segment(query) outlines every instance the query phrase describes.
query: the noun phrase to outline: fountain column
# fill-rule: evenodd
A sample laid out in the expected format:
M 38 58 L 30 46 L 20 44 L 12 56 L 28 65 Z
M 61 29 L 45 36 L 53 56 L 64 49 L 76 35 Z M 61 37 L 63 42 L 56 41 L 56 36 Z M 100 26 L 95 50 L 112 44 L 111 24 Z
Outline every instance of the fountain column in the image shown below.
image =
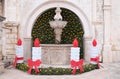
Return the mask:
M 54 17 L 54 21 L 50 21 L 49 23 L 52 28 L 54 29 L 55 37 L 55 43 L 58 44 L 62 41 L 61 40 L 62 29 L 66 26 L 67 22 L 68 21 L 62 21 L 61 10 L 58 6 L 57 9 L 55 11 L 56 15 Z
M 55 40 L 56 40 L 55 43 L 59 43 L 61 40 L 61 36 L 62 32 L 61 34 L 62 30 L 63 29 L 57 28 L 55 30 L 54 28 L 55 37 L 56 35 Z

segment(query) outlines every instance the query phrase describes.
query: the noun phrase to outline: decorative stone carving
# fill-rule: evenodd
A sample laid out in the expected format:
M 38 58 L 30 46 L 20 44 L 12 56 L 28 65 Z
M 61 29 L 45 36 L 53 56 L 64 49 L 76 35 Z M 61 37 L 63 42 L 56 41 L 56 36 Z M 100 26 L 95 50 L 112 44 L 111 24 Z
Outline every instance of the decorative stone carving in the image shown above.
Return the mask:
M 55 11 L 56 15 L 54 16 L 54 20 L 62 20 L 61 11 L 61 10 L 58 6 L 57 9 Z
M 96 0 L 96 5 L 97 9 L 96 12 L 96 16 L 98 21 L 103 21 L 103 0 Z

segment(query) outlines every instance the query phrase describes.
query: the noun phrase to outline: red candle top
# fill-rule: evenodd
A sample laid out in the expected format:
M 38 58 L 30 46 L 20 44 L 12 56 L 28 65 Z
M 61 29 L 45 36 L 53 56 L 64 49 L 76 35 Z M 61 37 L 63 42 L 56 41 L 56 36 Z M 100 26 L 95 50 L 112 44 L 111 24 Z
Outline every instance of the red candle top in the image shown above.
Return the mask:
M 39 38 L 36 38 L 34 42 L 34 47 L 39 47 L 40 45 L 40 43 Z
M 20 46 L 22 45 L 22 40 L 19 38 L 17 42 L 17 45 Z
M 73 47 L 78 47 L 78 41 L 76 37 L 73 42 Z
M 95 48 L 96 47 L 97 43 L 98 42 L 94 39 L 92 42 L 92 44 Z

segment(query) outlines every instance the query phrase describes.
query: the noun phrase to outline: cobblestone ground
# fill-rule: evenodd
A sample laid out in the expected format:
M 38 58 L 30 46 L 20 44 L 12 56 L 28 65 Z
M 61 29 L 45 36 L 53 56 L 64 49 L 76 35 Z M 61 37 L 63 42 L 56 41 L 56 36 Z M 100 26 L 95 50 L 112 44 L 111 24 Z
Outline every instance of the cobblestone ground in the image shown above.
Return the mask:
M 104 68 L 99 69 L 88 72 L 78 75 L 52 75 L 48 76 L 42 75 L 30 75 L 25 72 L 23 72 L 21 71 L 10 67 L 6 69 L 4 73 L 0 74 L 0 79 L 120 79 L 120 63 L 112 63 L 110 64 L 102 64 L 102 65 Z

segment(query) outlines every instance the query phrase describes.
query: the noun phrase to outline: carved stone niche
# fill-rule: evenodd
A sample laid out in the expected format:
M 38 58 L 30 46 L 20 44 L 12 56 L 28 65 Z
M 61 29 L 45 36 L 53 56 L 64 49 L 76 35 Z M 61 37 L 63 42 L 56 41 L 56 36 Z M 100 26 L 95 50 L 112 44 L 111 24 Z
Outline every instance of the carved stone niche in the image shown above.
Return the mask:
M 69 65 L 70 61 L 70 49 L 72 46 L 72 44 L 41 44 L 42 52 L 42 60 L 43 64 L 54 65 Z

